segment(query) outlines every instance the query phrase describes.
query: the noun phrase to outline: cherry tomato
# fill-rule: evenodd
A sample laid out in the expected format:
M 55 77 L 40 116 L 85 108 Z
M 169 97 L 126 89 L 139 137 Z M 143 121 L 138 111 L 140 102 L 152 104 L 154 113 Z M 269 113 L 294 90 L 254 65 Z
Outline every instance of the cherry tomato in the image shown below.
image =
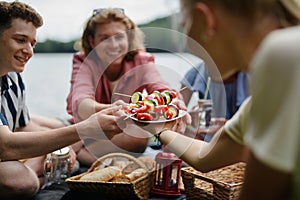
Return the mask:
M 167 110 L 164 114 L 164 117 L 167 119 L 172 119 L 173 117 L 173 112 L 172 112 L 168 110 L 168 112 Z
M 135 103 L 142 106 L 143 104 L 144 106 L 144 101 L 139 101 L 137 102 Z
M 145 105 L 141 107 L 136 110 L 137 115 L 139 113 L 143 113 L 147 112 L 149 108 L 147 107 L 149 106 L 145 106 Z
M 154 112 L 156 113 L 160 113 L 161 114 L 167 111 L 168 110 L 168 106 L 166 105 L 161 105 L 154 107 Z
M 177 93 L 174 91 L 170 91 L 171 94 L 173 99 L 175 99 L 177 97 Z
M 156 99 L 158 103 L 158 105 L 163 105 L 164 103 L 164 101 L 162 97 L 156 95 L 155 97 L 154 95 L 154 99 Z
M 168 107 L 168 111 L 173 113 L 173 117 L 177 117 L 179 114 L 179 108 L 174 104 L 169 104 Z
M 136 118 L 139 120 L 150 121 L 154 118 L 153 117 L 151 114 L 147 113 L 137 113 Z

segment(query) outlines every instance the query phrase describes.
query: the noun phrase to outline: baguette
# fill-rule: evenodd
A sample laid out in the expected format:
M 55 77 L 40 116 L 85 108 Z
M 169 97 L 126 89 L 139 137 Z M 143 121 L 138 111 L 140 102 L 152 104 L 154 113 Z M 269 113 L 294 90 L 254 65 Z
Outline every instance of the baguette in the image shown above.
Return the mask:
M 137 158 L 138 160 L 142 161 L 145 165 L 148 171 L 151 171 L 155 169 L 155 164 L 156 164 L 155 160 L 151 159 L 153 158 L 145 157 L 141 157 Z M 141 167 L 136 163 L 132 161 L 130 162 L 123 168 L 122 172 L 125 174 L 129 174 L 133 172 L 135 170 Z
M 135 170 L 141 167 L 136 163 L 134 162 L 131 162 L 123 168 L 122 172 L 125 174 L 130 174 L 131 173 Z
M 115 177 L 123 173 L 121 171 L 118 167 L 114 166 L 109 166 L 111 167 L 108 167 L 96 170 L 88 173 L 84 175 L 80 178 L 80 180 L 87 181 L 109 181 Z
M 126 176 L 123 174 L 119 175 L 118 175 L 114 177 L 111 181 L 112 182 L 127 182 L 125 183 L 130 182 L 130 179 Z
M 146 170 L 142 168 L 139 168 L 135 170 L 129 174 L 124 175 L 131 181 L 135 180 L 145 175 L 146 173 L 147 175 L 147 170 Z

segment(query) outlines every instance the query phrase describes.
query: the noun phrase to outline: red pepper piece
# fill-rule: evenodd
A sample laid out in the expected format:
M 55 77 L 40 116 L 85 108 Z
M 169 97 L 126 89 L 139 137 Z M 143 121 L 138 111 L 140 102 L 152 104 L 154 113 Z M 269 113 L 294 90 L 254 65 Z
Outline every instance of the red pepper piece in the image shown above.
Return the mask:
M 153 118 L 153 116 L 151 114 L 147 113 L 137 113 L 136 118 L 139 120 L 147 121 L 151 121 Z

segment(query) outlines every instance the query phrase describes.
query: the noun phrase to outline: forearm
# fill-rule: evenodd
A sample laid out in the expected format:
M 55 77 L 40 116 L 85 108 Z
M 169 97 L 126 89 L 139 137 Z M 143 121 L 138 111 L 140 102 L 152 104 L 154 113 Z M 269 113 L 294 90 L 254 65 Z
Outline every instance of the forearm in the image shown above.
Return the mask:
M 121 109 L 119 105 L 94 114 L 86 120 L 80 122 L 73 125 L 51 130 L 35 132 L 18 132 L 12 133 L 7 126 L 0 126 L 0 159 L 7 160 L 13 160 L 39 156 L 72 144 L 85 138 L 102 139 L 110 139 L 121 132 L 125 127 L 124 116 L 120 117 L 112 115 Z
M 77 112 L 79 117 L 83 120 L 87 119 L 89 117 L 93 114 L 107 108 L 111 106 L 111 104 L 105 104 L 99 103 L 91 99 L 84 99 L 83 102 L 82 100 L 78 106 Z
M 1 131 L 5 131 L 5 134 L 2 134 L 1 141 L 1 153 L 0 158 L 3 160 L 14 160 L 34 157 L 46 154 L 56 150 L 72 144 L 80 140 L 76 130 L 76 126 L 72 126 L 64 127 L 59 129 L 55 129 L 47 131 L 33 132 L 18 132 L 10 133 L 6 126 L 1 127 Z
M 165 131 L 160 135 L 160 139 L 164 145 L 165 144 L 167 149 L 174 153 L 178 156 L 184 161 L 198 170 L 205 172 L 221 167 L 243 160 L 245 151 L 244 147 L 234 142 L 221 128 L 209 143 L 199 140 L 194 139 L 171 131 Z
M 42 126 L 39 125 L 39 124 L 35 122 L 31 119 L 30 119 L 29 123 L 25 126 L 17 128 L 16 128 L 15 132 L 25 132 L 38 131 L 42 131 L 49 130 L 50 128 Z
M 200 149 L 204 146 L 204 142 L 199 140 L 194 140 L 194 139 L 177 133 L 170 130 L 168 130 L 163 132 L 160 136 L 160 141 L 164 144 L 167 149 L 175 154 L 189 164 L 194 166 L 198 159 L 198 152 L 200 152 Z

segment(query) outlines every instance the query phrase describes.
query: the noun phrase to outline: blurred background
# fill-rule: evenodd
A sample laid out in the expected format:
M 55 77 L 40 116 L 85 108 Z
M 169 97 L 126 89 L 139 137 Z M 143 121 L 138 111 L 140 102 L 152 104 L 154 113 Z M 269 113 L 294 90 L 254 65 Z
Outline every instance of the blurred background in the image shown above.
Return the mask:
M 23 75 L 26 86 L 27 96 L 27 102 L 30 112 L 47 116 L 63 118 L 69 117 L 66 111 L 66 98 L 69 91 L 72 66 L 72 59 L 73 53 L 77 51 L 78 41 L 82 35 L 83 27 L 87 20 L 92 14 L 93 9 L 98 8 L 117 7 L 124 8 L 125 14 L 131 18 L 142 30 L 145 34 L 145 41 L 147 50 L 154 54 L 157 67 L 164 79 L 170 83 L 173 88 L 180 89 L 180 81 L 188 70 L 200 62 L 198 58 L 188 53 L 185 47 L 185 37 L 180 27 L 179 0 L 128 0 L 124 1 L 116 0 L 74 0 L 70 1 L 54 0 L 19 0 L 28 4 L 38 11 L 42 16 L 44 21 L 44 25 L 38 29 L 37 36 L 38 43 L 34 49 L 35 53 L 33 57 L 26 66 Z

